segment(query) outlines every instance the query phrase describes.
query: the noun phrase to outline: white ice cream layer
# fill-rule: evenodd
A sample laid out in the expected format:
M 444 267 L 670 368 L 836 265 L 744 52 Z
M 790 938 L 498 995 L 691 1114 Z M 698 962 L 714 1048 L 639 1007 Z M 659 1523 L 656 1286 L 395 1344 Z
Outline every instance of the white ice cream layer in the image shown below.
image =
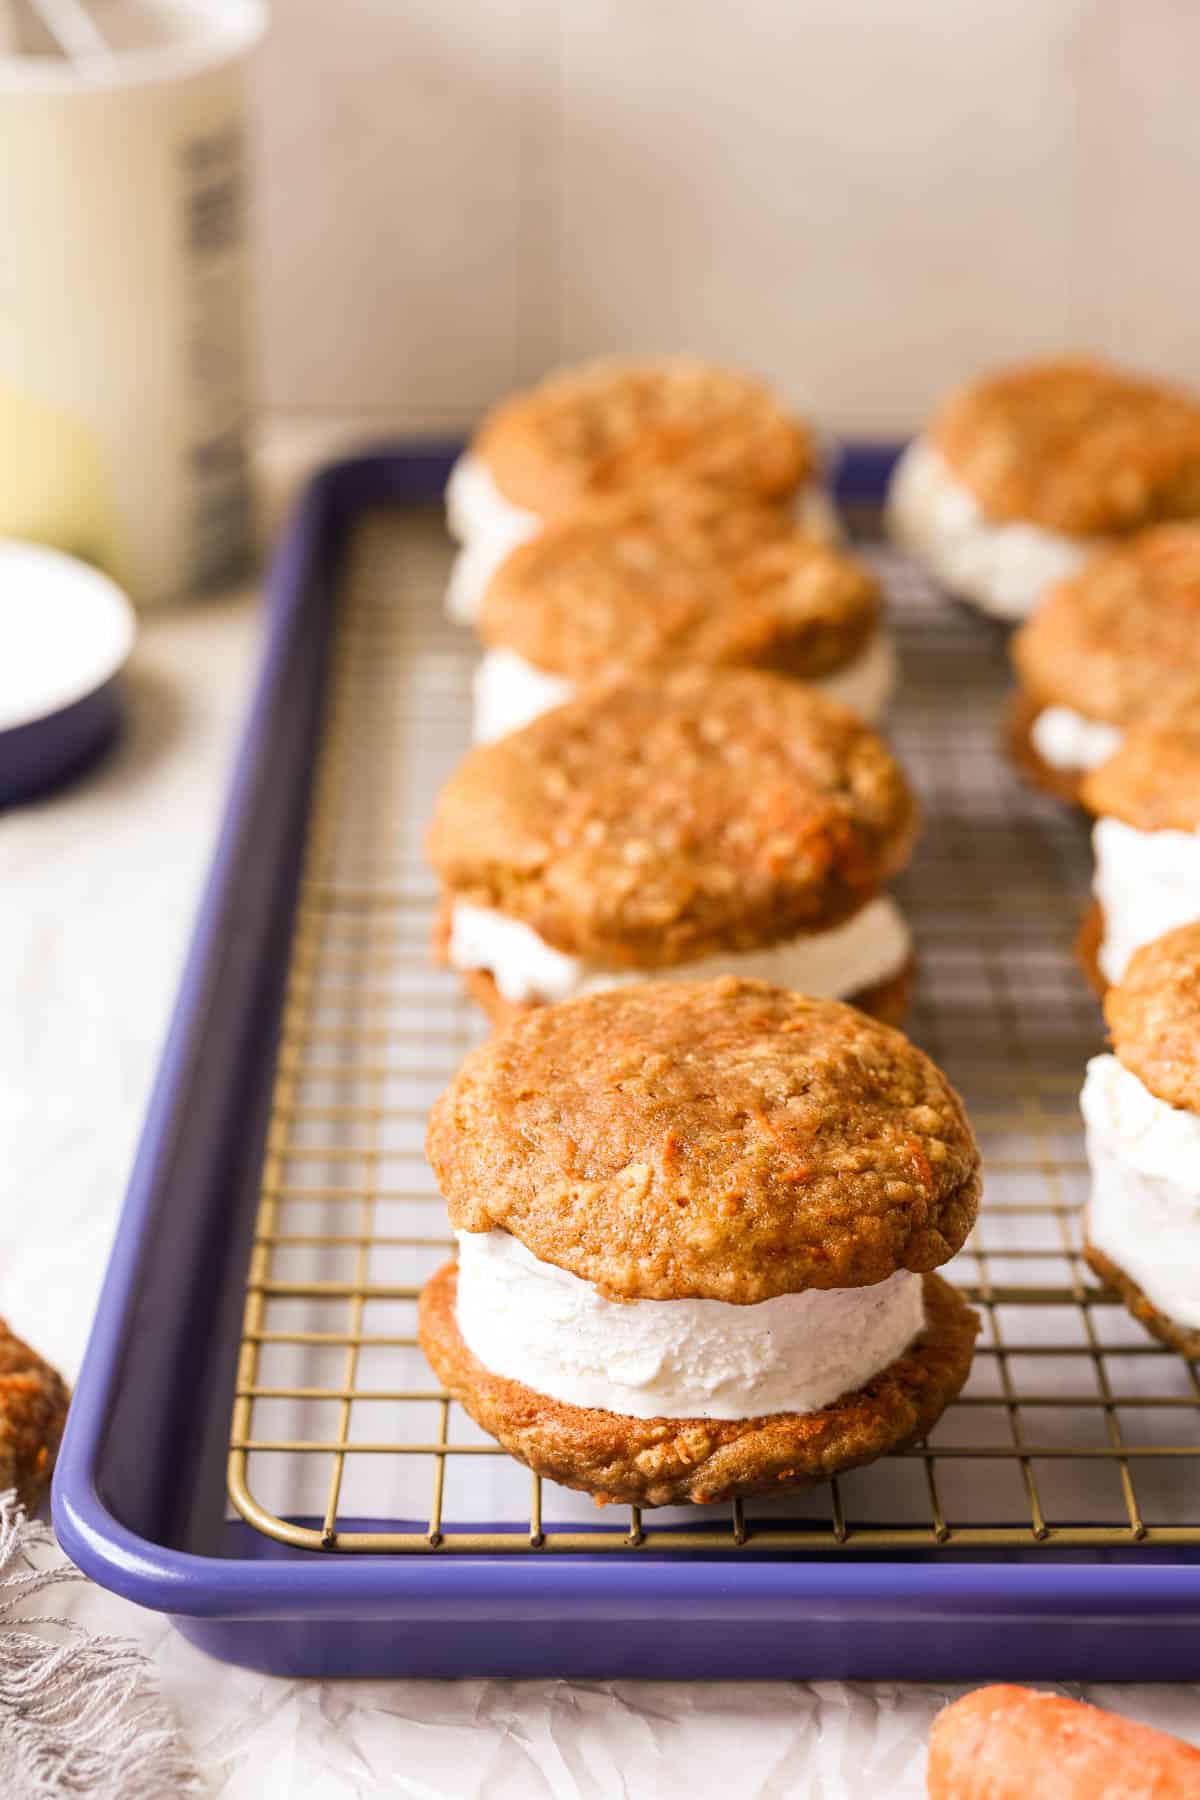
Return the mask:
M 1118 728 L 1108 723 L 1091 719 L 1067 707 L 1054 705 L 1045 708 L 1036 715 L 1030 728 L 1030 739 L 1034 748 L 1045 763 L 1056 769 L 1073 772 L 1083 772 L 1097 767 L 1114 753 L 1120 744 L 1122 733 Z
M 808 1291 L 743 1306 L 713 1300 L 609 1301 L 589 1282 L 540 1260 L 508 1233 L 460 1233 L 456 1320 L 466 1345 L 486 1368 L 560 1402 L 637 1417 L 740 1419 L 781 1412 L 812 1413 L 863 1385 L 905 1353 L 925 1325 L 921 1276 L 902 1271 L 871 1287 Z
M 483 595 L 496 569 L 517 545 L 536 534 L 542 523 L 539 515 L 511 504 L 498 489 L 484 461 L 468 452 L 457 458 L 446 488 L 446 513 L 449 532 L 462 546 L 452 565 L 446 596 L 446 612 L 457 622 L 470 625 L 477 619 Z
M 553 948 L 526 924 L 498 912 L 458 900 L 453 905 L 448 960 L 459 971 L 485 970 L 492 975 L 502 997 L 516 1004 L 559 1002 L 578 995 L 651 980 L 700 981 L 727 975 L 761 980 L 818 998 L 844 998 L 899 974 L 911 956 L 911 934 L 895 903 L 884 895 L 868 903 L 848 921 L 828 931 L 799 936 L 760 950 L 735 952 L 653 971 L 606 969 Z
M 892 476 L 887 503 L 887 524 L 893 540 L 925 565 L 940 584 L 998 618 L 1017 621 L 1030 615 L 1047 586 L 1073 573 L 1099 546 L 1096 540 L 1073 539 L 1029 523 L 989 521 L 968 489 L 955 481 L 938 451 L 918 436 L 904 451 Z
M 462 546 L 453 563 L 446 593 L 446 611 L 455 622 L 472 625 L 478 617 L 484 594 L 495 571 L 517 545 L 536 534 L 543 524 L 539 515 L 514 505 L 499 491 L 484 461 L 467 451 L 455 462 L 446 488 L 446 515 L 449 532 Z M 798 491 L 792 509 L 796 520 L 815 536 L 834 543 L 842 537 L 840 522 L 828 490 L 818 481 Z
M 1130 958 L 1138 948 L 1178 926 L 1200 919 L 1200 834 L 1167 829 L 1144 833 L 1113 817 L 1097 820 L 1093 834 L 1095 861 L 1093 891 L 1104 913 L 1105 933 L 1098 955 L 1100 970 L 1109 983 L 1121 981 Z
M 473 674 L 473 740 L 477 743 L 488 743 L 524 726 L 545 712 L 571 699 L 576 691 L 576 684 L 567 678 L 540 669 L 512 650 L 497 646 L 484 652 Z
M 1159 1100 L 1112 1054 L 1090 1060 L 1081 1099 L 1092 1178 L 1087 1224 L 1088 1240 L 1133 1280 L 1160 1312 L 1185 1327 L 1200 1327 L 1200 1117 Z
M 473 735 L 475 743 L 487 743 L 525 725 L 544 712 L 574 697 L 576 685 L 563 677 L 542 670 L 507 648 L 492 648 L 483 654 L 473 677 Z M 896 683 L 896 658 L 892 635 L 880 628 L 856 658 L 842 668 L 809 683 L 820 692 L 853 708 L 870 723 L 878 723 L 886 710 Z
M 513 543 L 531 535 L 541 526 L 541 518 L 534 512 L 518 507 L 501 493 L 484 461 L 469 451 L 459 456 L 450 472 L 445 495 L 447 525 L 451 535 L 461 544 L 470 544 L 484 538 L 507 536 Z

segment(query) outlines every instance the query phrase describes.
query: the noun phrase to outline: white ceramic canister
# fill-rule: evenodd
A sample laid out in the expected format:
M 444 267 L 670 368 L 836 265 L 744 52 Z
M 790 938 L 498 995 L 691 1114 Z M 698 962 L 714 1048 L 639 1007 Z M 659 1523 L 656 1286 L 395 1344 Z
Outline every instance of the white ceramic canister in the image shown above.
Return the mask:
M 100 564 L 144 606 L 181 600 L 235 577 L 247 564 L 253 535 L 248 436 L 251 406 L 246 211 L 245 87 L 248 60 L 265 27 L 265 6 L 255 0 L 94 0 L 86 9 L 107 49 L 77 55 L 21 54 L 0 56 L 0 535 L 46 542 Z M 42 48 L 27 28 L 22 47 Z

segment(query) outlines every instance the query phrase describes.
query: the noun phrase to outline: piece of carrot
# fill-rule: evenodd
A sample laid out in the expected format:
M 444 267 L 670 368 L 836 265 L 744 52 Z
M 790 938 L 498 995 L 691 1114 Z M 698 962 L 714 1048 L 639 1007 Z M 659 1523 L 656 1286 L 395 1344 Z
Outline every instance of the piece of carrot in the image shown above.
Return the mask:
M 947 1707 L 934 1722 L 929 1745 L 928 1794 L 931 1800 L 1196 1800 L 1200 1795 L 1200 1751 L 1159 1731 L 1069 1699 L 1008 1684 L 981 1688 Z

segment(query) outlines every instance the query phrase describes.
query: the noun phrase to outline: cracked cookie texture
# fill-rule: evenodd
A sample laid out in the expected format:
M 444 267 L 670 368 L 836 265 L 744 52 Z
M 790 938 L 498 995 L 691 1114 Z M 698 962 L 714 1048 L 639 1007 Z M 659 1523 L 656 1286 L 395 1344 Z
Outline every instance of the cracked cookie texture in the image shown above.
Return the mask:
M 1120 536 L 1161 521 L 1200 516 L 1200 399 L 1181 388 L 1133 373 L 1096 358 L 1075 356 L 1043 360 L 991 372 L 959 388 L 941 407 L 926 432 L 956 481 L 969 490 L 989 520 L 1030 523 L 1071 538 Z
M 699 984 L 649 984 L 602 993 L 529 1012 L 471 1053 L 431 1113 L 426 1148 L 456 1230 L 508 1230 L 537 1257 L 588 1281 L 610 1299 L 707 1298 L 745 1305 L 808 1288 L 850 1287 L 882 1281 L 899 1269 L 930 1272 L 960 1249 L 976 1218 L 980 1191 L 980 1157 L 960 1100 L 935 1065 L 900 1033 L 839 1002 L 810 1000 L 765 984 L 726 978 Z
M 467 756 L 440 794 L 426 847 L 448 896 L 501 912 L 529 926 L 555 948 L 614 968 L 671 966 L 728 950 L 749 950 L 852 917 L 906 861 L 917 829 L 916 801 L 902 771 L 882 740 L 852 711 L 786 678 L 758 671 L 689 669 L 661 681 L 633 680 L 598 688 Z
M 766 667 L 801 678 L 819 678 L 840 668 L 862 651 L 880 621 L 882 590 L 866 563 L 811 536 L 781 508 L 698 485 L 659 480 L 627 492 L 584 502 L 512 552 L 493 576 L 482 600 L 478 629 L 487 645 L 512 651 L 534 666 L 583 684 L 634 670 L 670 669 L 681 664 Z
M 500 403 L 484 420 L 470 447 L 506 500 L 543 518 L 552 518 L 583 499 L 641 484 L 663 474 L 769 500 L 786 497 L 820 472 L 816 438 L 809 426 L 783 408 L 765 383 L 749 374 L 683 356 L 651 362 L 600 360 L 557 373 Z
M 1129 728 L 1114 754 L 1083 778 L 1080 795 L 1087 809 L 1095 815 L 1113 817 L 1141 832 L 1168 830 L 1193 833 L 1200 829 L 1200 711 L 1190 717 L 1182 714 L 1166 725 L 1147 722 Z
M 1062 705 L 1093 719 L 1124 727 L 1143 720 L 1161 722 L 1178 713 L 1200 709 L 1200 523 L 1162 525 L 1097 553 L 1077 572 L 1052 588 L 1030 621 L 1013 637 L 1010 654 L 1023 689 L 1042 706 Z
M 1200 1114 L 1200 922 L 1180 926 L 1134 952 L 1120 983 L 1107 989 L 1105 1013 L 1117 1057 L 1142 1083 L 1150 1093 L 1171 1106 Z

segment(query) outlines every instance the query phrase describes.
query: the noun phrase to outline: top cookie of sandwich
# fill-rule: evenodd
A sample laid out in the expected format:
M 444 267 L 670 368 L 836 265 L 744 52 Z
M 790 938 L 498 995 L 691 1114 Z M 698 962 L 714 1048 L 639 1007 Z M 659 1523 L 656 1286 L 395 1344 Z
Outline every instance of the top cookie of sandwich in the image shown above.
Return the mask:
M 1105 1010 L 1117 1057 L 1153 1094 L 1170 1105 L 1200 1113 L 1200 922 L 1174 929 L 1139 949 L 1131 959 L 1120 983 L 1108 989 Z
M 1185 391 L 1128 373 L 1099 360 L 1080 357 L 1035 362 L 987 375 L 955 391 L 933 420 L 927 432 L 955 479 L 970 490 L 984 513 L 995 520 L 1028 522 L 1067 536 L 1098 537 L 1121 534 L 1158 521 L 1200 515 L 1200 401 Z
M 483 599 L 478 629 L 487 644 L 513 650 L 534 665 L 582 683 L 625 670 L 683 664 L 769 666 L 797 676 L 822 677 L 857 655 L 875 629 L 880 613 L 880 587 L 867 565 L 811 537 L 783 509 L 701 486 L 659 481 L 642 488 L 582 503 L 510 554 L 493 577 Z
M 1092 814 L 1113 817 L 1142 832 L 1173 830 L 1188 832 L 1200 831 L 1200 717 L 1195 712 L 1176 722 L 1161 724 L 1143 723 L 1130 727 L 1112 756 L 1084 778 L 1081 789 L 1082 802 Z
M 547 519 L 588 497 L 617 490 L 665 473 L 768 500 L 787 496 L 817 473 L 818 457 L 813 433 L 783 410 L 765 383 L 746 374 L 684 357 L 652 362 L 599 361 L 550 376 L 540 384 L 501 403 L 485 419 L 471 445 L 506 500 Z
M 838 1002 L 811 1000 L 762 983 L 725 978 L 697 984 L 649 984 L 592 995 L 528 1014 L 470 1054 L 432 1112 L 426 1149 L 457 1230 L 507 1229 L 539 1258 L 591 1282 L 610 1298 L 705 1298 L 746 1305 L 798 1290 L 873 1284 L 901 1269 L 930 1271 L 957 1252 L 976 1219 L 980 1158 L 960 1101 L 935 1066 L 901 1034 Z
M 828 928 L 857 911 L 906 859 L 916 827 L 915 802 L 901 770 L 881 740 L 850 710 L 784 677 L 757 671 L 687 669 L 659 682 L 641 679 L 594 689 L 516 732 L 471 752 L 441 792 L 427 842 L 430 857 L 451 896 L 519 919 L 558 949 L 615 967 L 662 967 L 731 949 L 753 949 L 808 930 Z
M 1200 703 L 1200 524 L 1162 525 L 1098 553 L 1075 575 L 1055 585 L 1031 620 L 1014 636 L 1009 650 L 1023 686 L 1044 703 L 1065 705 L 1093 718 L 1124 726 L 1143 716 L 1162 716 Z

